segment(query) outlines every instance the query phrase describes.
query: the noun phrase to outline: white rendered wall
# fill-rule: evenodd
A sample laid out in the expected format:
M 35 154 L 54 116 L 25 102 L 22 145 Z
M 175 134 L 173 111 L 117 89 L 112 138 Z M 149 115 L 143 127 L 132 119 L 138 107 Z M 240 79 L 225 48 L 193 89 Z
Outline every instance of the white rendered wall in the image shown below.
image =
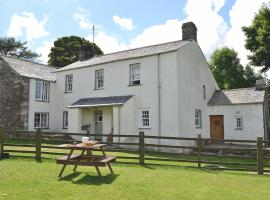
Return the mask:
M 209 100 L 212 96 L 214 92 L 218 87 L 211 72 L 204 56 L 200 48 L 197 43 L 193 41 L 193 42 L 187 44 L 184 48 L 180 48 L 178 51 L 178 85 L 177 83 L 178 89 L 178 120 L 179 136 L 190 137 L 197 137 L 199 133 L 204 137 L 210 137 L 210 132 L 209 119 L 207 113 L 207 104 Z M 200 109 L 202 112 L 202 128 L 195 128 L 195 109 Z M 203 98 L 203 85 L 207 86 L 206 87 L 206 99 Z
M 49 102 L 45 102 L 37 101 L 35 99 L 35 95 L 36 79 L 29 79 L 29 102 L 28 125 L 28 130 L 32 131 L 36 130 L 34 128 L 34 118 L 35 112 L 44 112 L 49 113 L 49 127 L 48 131 L 53 131 L 55 127 L 55 123 L 53 121 L 53 114 L 52 105 L 54 101 L 54 94 L 53 90 L 54 84 L 53 82 L 50 82 L 50 89 L 49 98 Z
M 227 139 L 235 139 L 252 140 L 256 140 L 256 138 L 260 136 L 263 138 L 264 134 L 263 107 L 262 104 L 241 104 L 237 105 L 225 105 L 213 106 L 209 106 L 208 111 L 208 115 L 224 115 L 224 138 Z M 238 115 L 242 116 L 243 122 L 243 129 L 241 130 L 237 130 L 236 127 L 236 121 L 235 116 L 240 116 Z

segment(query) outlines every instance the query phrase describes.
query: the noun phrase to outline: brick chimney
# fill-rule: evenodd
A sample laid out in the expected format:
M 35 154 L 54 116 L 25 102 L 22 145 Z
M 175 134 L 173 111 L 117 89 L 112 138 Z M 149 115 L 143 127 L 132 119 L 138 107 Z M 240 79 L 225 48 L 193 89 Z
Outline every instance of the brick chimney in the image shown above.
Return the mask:
M 185 22 L 187 23 L 183 23 L 182 26 L 182 40 L 195 40 L 197 43 L 197 29 L 196 25 L 192 22 Z
M 80 61 L 82 61 L 87 60 L 91 58 L 91 49 L 90 51 L 89 47 L 85 46 L 81 46 L 79 52 L 79 57 Z

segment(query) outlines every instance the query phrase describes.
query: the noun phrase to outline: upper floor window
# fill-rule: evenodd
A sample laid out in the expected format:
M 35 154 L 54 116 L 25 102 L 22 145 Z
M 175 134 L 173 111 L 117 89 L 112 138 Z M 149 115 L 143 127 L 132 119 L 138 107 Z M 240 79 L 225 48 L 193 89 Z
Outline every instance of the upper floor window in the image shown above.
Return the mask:
M 35 99 L 38 101 L 44 101 L 48 102 L 49 100 L 49 82 L 40 80 L 36 80 L 35 95 Z
M 98 70 L 96 70 L 95 73 L 95 89 L 103 89 L 104 87 L 104 70 L 102 69 Z
M 242 116 L 237 116 L 235 117 L 236 123 L 236 129 L 243 129 L 243 121 Z
M 63 129 L 67 129 L 68 127 L 68 111 L 64 111 L 63 114 Z
M 139 118 L 140 122 L 140 128 L 149 128 L 151 127 L 150 124 L 151 126 L 150 121 L 150 110 L 148 109 L 143 109 L 141 110 L 140 111 L 140 120 Z
M 65 81 L 65 92 L 67 93 L 72 92 L 73 88 L 73 75 L 71 74 L 67 75 L 66 74 Z
M 34 128 L 45 128 L 45 129 L 49 128 L 49 113 L 35 113 L 34 120 Z
M 195 109 L 195 128 L 201 128 L 202 126 L 202 119 L 201 110 L 197 109 Z
M 130 85 L 140 85 L 140 63 L 135 63 L 137 64 L 131 64 L 130 67 Z

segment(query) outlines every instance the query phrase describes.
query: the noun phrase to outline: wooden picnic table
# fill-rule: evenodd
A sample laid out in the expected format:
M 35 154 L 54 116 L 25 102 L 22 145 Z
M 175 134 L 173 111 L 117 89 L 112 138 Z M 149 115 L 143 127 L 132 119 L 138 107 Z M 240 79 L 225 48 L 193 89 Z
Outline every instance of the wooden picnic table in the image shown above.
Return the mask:
M 104 149 L 104 147 L 107 145 L 103 144 L 96 144 L 92 146 L 88 146 L 82 143 L 78 143 L 80 144 L 74 144 L 68 145 L 66 146 L 70 148 L 70 153 L 66 156 L 55 159 L 57 164 L 62 164 L 63 166 L 59 174 L 59 178 L 62 178 L 62 175 L 67 165 L 74 165 L 73 171 L 76 171 L 78 165 L 79 166 L 94 166 L 99 176 L 101 176 L 100 172 L 99 167 L 104 167 L 108 166 L 111 173 L 113 173 L 112 167 L 111 167 L 110 163 L 115 162 L 116 158 L 117 157 L 111 156 L 106 156 Z M 98 155 L 93 155 L 92 151 L 96 149 L 100 149 L 102 153 L 102 156 Z M 81 152 L 80 156 L 72 153 L 76 150 L 82 151 Z

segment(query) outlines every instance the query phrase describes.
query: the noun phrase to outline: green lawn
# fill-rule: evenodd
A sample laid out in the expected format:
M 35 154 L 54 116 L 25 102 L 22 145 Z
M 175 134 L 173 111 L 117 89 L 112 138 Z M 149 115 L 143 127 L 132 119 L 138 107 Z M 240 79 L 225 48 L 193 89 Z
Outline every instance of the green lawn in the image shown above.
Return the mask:
M 60 169 L 53 159 L 44 159 L 39 163 L 32 158 L 12 157 L 9 159 L 0 161 L 0 199 L 28 200 L 33 199 L 37 200 L 56 199 L 84 200 L 85 199 L 115 199 L 120 200 L 129 199 L 133 200 L 156 199 L 186 199 L 190 200 L 203 199 L 211 200 L 226 199 L 241 199 L 245 200 L 264 199 L 269 199 L 270 195 L 270 176 L 260 176 L 246 172 L 229 172 L 211 171 L 180 167 L 146 165 L 145 167 L 140 166 L 133 164 L 114 164 L 113 167 L 115 174 L 110 176 L 108 168 L 100 168 L 103 175 L 100 179 L 93 168 L 83 167 L 78 168 L 79 173 L 71 174 L 71 167 L 68 166 L 64 174 L 65 178 L 61 180 L 56 179 Z

